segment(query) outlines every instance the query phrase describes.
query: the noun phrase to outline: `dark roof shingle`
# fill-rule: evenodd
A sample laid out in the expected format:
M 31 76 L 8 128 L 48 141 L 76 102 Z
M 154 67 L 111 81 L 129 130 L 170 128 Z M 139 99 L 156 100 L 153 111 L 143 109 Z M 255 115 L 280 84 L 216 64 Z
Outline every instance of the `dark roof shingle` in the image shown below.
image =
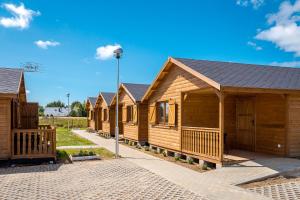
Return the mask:
M 96 103 L 97 99 L 96 97 L 88 97 L 88 99 L 92 105 L 94 107 Z
M 109 106 L 111 102 L 115 94 L 116 93 L 108 92 L 101 92 L 101 94 L 103 97 L 105 101 Z
M 150 85 L 148 84 L 143 84 L 127 83 L 122 83 L 127 89 L 131 94 L 136 101 L 141 101 L 142 98 L 145 94 Z
M 293 68 L 262 65 L 236 63 L 215 61 L 199 60 L 180 58 L 173 58 L 205 76 L 218 83 L 222 86 L 233 87 L 257 88 L 268 89 L 279 89 L 300 90 L 300 68 Z
M 18 94 L 19 92 L 19 87 L 23 71 L 22 69 L 12 68 L 0 68 L 0 93 L 5 94 Z

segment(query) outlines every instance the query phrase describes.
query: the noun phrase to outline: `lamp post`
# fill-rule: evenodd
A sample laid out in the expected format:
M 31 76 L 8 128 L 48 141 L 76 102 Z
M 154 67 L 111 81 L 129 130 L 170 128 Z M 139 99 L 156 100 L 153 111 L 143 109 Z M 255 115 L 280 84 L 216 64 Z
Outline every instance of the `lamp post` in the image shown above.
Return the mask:
M 70 125 L 69 121 L 69 116 L 70 118 L 69 114 L 70 116 L 70 110 L 69 101 L 70 93 L 67 93 L 66 95 L 68 99 L 68 132 L 69 130 L 69 123 Z
M 117 76 L 116 99 L 116 117 L 115 121 L 116 125 L 115 130 L 115 139 L 116 139 L 115 154 L 116 158 L 120 157 L 119 156 L 119 132 L 118 115 L 118 107 L 119 103 L 118 100 L 119 84 L 119 61 L 121 57 L 123 52 L 122 48 L 119 48 L 113 51 L 114 55 L 117 60 Z

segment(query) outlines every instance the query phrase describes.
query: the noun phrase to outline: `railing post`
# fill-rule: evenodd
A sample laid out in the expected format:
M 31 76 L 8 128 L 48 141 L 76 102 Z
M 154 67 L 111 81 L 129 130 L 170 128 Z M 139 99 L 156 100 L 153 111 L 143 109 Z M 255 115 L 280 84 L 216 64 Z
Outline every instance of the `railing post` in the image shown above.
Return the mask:
M 218 98 L 219 96 L 219 132 L 220 130 L 219 135 L 219 139 L 220 137 L 219 143 L 219 147 L 220 151 L 219 152 L 219 158 L 221 162 L 223 161 L 224 145 L 224 97 L 225 99 L 224 94 L 220 93 L 219 92 Z

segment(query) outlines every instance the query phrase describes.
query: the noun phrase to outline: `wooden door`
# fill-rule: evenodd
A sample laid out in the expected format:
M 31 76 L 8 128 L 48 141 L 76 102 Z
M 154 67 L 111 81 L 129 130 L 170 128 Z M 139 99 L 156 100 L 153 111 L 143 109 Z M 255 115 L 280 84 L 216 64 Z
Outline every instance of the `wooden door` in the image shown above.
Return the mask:
M 11 105 L 9 100 L 0 100 L 0 160 L 3 159 L 8 159 L 11 154 L 11 110 Z
M 24 129 L 37 129 L 38 127 L 38 120 L 39 122 L 38 113 L 38 103 L 27 103 L 29 102 L 21 104 L 21 128 Z
M 124 126 L 122 120 L 122 114 L 123 110 L 122 107 L 124 106 L 119 106 L 118 113 L 119 111 L 118 115 L 118 119 L 119 123 L 118 122 L 119 128 L 119 134 L 122 135 L 124 134 Z
M 100 108 L 98 109 L 97 110 L 97 130 L 102 130 L 102 109 Z
M 237 123 L 237 131 L 236 144 L 236 148 L 244 150 L 253 151 L 255 150 L 255 105 L 254 98 L 250 97 L 245 97 L 237 99 L 236 109 Z

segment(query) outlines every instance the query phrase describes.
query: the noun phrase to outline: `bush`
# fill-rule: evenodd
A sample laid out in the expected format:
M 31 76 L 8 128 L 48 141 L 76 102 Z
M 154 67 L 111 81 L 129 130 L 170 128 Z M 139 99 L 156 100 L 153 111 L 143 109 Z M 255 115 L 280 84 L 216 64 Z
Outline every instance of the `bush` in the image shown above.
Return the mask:
M 164 157 L 167 157 L 167 151 L 165 149 L 162 153 Z
M 189 164 L 193 164 L 194 162 L 193 158 L 189 157 L 187 160 L 187 161 Z
M 39 124 L 49 124 L 53 126 L 60 127 L 68 128 L 68 119 L 70 124 L 70 128 L 87 128 L 87 118 L 85 117 L 49 117 L 40 117 L 39 120 Z
M 202 166 L 202 170 L 207 170 L 208 168 L 207 163 L 204 162 Z
M 149 146 L 146 146 L 144 147 L 145 151 L 149 151 Z
M 180 159 L 180 157 L 179 156 L 175 156 L 175 161 L 179 161 Z

